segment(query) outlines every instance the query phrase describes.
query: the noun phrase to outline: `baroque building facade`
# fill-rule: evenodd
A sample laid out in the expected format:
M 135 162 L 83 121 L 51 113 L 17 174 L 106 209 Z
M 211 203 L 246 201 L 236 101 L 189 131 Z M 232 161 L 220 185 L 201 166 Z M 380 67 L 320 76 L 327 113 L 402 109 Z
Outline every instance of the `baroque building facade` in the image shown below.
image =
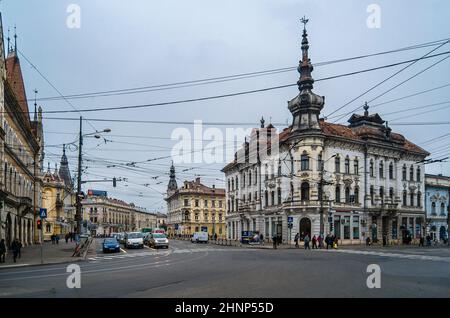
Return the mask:
M 52 173 L 49 162 L 48 167 L 42 178 L 43 182 L 42 199 L 42 207 L 47 209 L 47 217 L 42 224 L 44 240 L 50 240 L 52 235 L 62 235 L 74 232 L 76 227 L 75 216 L 75 196 L 76 194 L 73 187 L 73 181 L 70 174 L 68 160 L 65 151 L 65 146 L 64 144 L 59 171 L 56 165 L 55 169 Z
M 168 212 L 167 215 L 167 232 L 169 236 L 184 235 L 192 235 L 196 232 L 206 232 L 211 236 L 215 235 L 219 238 L 226 238 L 226 225 L 225 220 L 226 216 L 225 197 L 225 189 L 216 188 L 215 186 L 209 187 L 201 183 L 200 177 L 193 181 L 185 181 L 181 187 L 177 186 L 174 166 L 172 165 L 170 171 L 170 180 L 168 186 L 166 199 Z
M 292 114 L 292 124 L 278 133 L 273 124 L 265 127 L 262 119 L 260 128 L 253 129 L 250 137 L 237 152 L 233 161 L 223 168 L 227 184 L 226 194 L 227 206 L 227 235 L 229 239 L 241 239 L 242 231 L 253 231 L 262 234 L 269 240 L 275 237 L 285 243 L 293 242 L 294 236 L 336 234 L 341 244 L 360 244 L 369 237 L 372 241 L 393 244 L 419 239 L 425 230 L 424 201 L 425 182 L 423 160 L 429 155 L 426 151 L 409 141 L 402 135 L 394 132 L 379 115 L 369 113 L 369 105 L 365 105 L 363 114 L 353 114 L 346 125 L 332 123 L 319 118 L 325 103 L 325 97 L 313 93 L 313 68 L 309 56 L 309 46 L 307 33 L 304 27 L 301 44 L 302 56 L 298 69 L 300 76 L 298 82 L 299 94 L 288 102 L 288 108 Z
M 425 177 L 425 188 L 426 196 L 425 200 L 426 212 L 427 233 L 431 236 L 432 240 L 440 241 L 448 239 L 449 235 L 448 231 L 449 225 L 450 195 L 450 176 L 434 175 L 427 174 Z
M 0 199 L 1 206 L 0 217 L 0 238 L 4 239 L 9 247 L 12 240 L 18 238 L 24 246 L 40 241 L 39 233 L 36 229 L 36 221 L 41 201 L 43 149 L 44 144 L 42 120 L 42 109 L 35 104 L 33 121 L 31 120 L 20 62 L 17 51 L 17 35 L 14 36 L 14 45 L 11 46 L 9 36 L 5 58 L 3 35 L 0 16 L 0 110 Z
M 137 206 L 132 203 L 128 203 L 114 198 L 110 198 L 106 196 L 94 195 L 88 195 L 82 202 L 82 208 L 84 224 L 83 226 L 89 230 L 92 235 L 109 235 L 113 233 L 140 231 L 145 228 L 157 228 L 157 215 L 149 212 L 143 208 Z

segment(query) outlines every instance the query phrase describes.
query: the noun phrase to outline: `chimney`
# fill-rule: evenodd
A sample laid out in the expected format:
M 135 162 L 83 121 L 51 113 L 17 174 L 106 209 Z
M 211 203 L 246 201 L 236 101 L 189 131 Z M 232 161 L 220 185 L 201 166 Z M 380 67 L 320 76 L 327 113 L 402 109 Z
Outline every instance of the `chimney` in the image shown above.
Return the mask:
M 200 184 L 200 177 L 197 177 L 196 179 L 196 183 L 199 184 Z

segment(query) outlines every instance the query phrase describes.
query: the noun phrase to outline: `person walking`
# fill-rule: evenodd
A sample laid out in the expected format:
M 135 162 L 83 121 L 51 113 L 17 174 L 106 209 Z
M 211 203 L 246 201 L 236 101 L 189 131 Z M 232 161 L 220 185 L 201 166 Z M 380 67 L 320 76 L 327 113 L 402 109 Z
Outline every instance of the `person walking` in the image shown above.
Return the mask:
M 420 237 L 419 246 L 424 247 L 424 237 L 421 235 Z
M 326 247 L 327 251 L 332 244 L 331 241 L 331 235 L 329 234 L 328 233 L 325 239 Z
M 323 237 L 322 232 L 318 237 L 317 242 L 318 240 L 318 245 L 319 249 L 322 249 L 323 247 Z
M 298 248 L 299 246 L 298 241 L 299 243 L 299 234 L 298 232 L 295 236 L 294 241 L 295 243 L 295 247 Z
M 274 234 L 272 238 L 273 244 L 273 248 L 276 249 L 277 249 L 277 236 L 275 235 Z
M 261 233 L 259 237 L 260 241 L 260 244 L 263 245 L 264 245 L 264 237 L 262 233 Z
M 60 239 L 59 235 L 55 235 L 55 238 L 56 244 L 59 244 L 59 239 Z
M 14 263 L 16 263 L 17 257 L 19 252 L 18 241 L 19 240 L 15 239 L 14 240 L 11 245 L 11 247 L 13 254 L 13 259 Z
M 5 241 L 4 239 L 1 239 L 0 244 L 0 263 L 5 263 L 6 246 Z
M 21 256 L 21 249 L 23 245 L 22 244 L 20 240 L 17 240 L 18 253 L 18 257 L 20 260 Z
M 66 232 L 65 239 L 66 244 L 68 244 L 69 236 L 68 232 L 67 234 Z
M 318 249 L 317 244 L 317 239 L 315 234 L 312 239 L 312 249 Z
M 309 236 L 307 232 L 304 238 L 304 246 L 305 250 L 308 249 L 310 249 L 310 244 L 309 246 L 310 241 L 310 237 Z

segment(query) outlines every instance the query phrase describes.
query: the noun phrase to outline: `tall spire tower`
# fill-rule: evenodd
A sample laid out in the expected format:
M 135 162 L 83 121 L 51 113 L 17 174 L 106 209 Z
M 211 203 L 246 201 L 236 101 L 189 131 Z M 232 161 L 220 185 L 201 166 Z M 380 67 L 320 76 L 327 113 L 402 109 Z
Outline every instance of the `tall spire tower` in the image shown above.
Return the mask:
M 168 185 L 167 192 L 170 192 L 175 191 L 178 189 L 177 185 L 175 172 L 175 168 L 172 160 L 172 163 L 170 169 L 170 179 Z
M 317 95 L 312 92 L 314 80 L 312 76 L 313 67 L 309 57 L 309 47 L 308 36 L 306 26 L 309 20 L 304 17 L 300 20 L 303 25 L 303 30 L 301 46 L 302 54 L 302 58 L 297 69 L 300 74 L 298 82 L 299 93 L 295 98 L 288 102 L 288 107 L 293 116 L 293 124 L 292 131 L 302 133 L 321 133 L 319 122 L 320 111 L 323 109 L 325 97 Z

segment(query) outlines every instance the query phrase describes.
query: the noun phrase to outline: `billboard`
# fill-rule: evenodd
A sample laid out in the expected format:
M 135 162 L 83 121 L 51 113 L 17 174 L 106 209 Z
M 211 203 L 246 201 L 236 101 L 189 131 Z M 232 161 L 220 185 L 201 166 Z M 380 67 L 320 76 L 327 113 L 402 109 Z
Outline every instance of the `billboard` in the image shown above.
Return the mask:
M 93 190 L 89 189 L 88 192 L 88 196 L 94 196 L 103 197 L 107 197 L 107 191 L 95 190 Z

